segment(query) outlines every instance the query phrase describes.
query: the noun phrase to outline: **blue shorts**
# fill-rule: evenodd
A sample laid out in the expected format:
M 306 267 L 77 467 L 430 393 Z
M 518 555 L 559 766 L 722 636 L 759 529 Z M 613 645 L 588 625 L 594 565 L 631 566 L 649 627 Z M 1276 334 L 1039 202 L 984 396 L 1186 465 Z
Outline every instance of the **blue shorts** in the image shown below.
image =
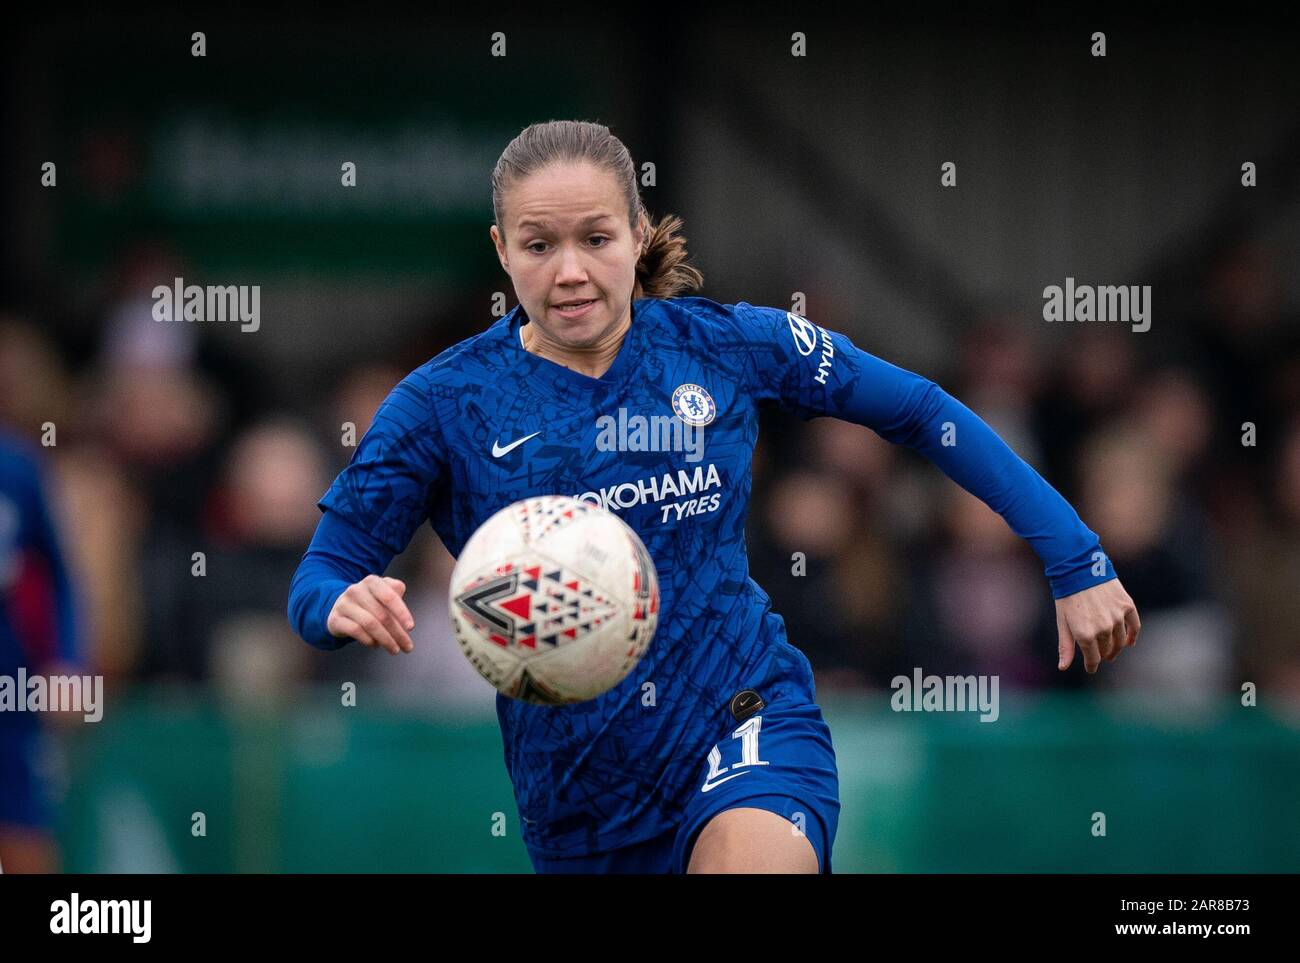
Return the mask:
M 47 783 L 44 777 L 41 756 L 44 749 L 43 734 L 39 729 L 5 725 L 0 727 L 0 826 L 17 826 L 36 829 L 49 829 L 53 821 L 53 812 Z
M 699 763 L 698 779 L 691 785 L 683 821 L 674 829 L 645 842 L 604 853 L 564 858 L 531 857 L 537 873 L 685 873 L 698 835 L 711 818 L 732 808 L 756 808 L 774 812 L 791 822 L 791 833 L 805 835 L 814 848 L 821 872 L 831 873 L 831 851 L 839 816 L 838 777 L 829 730 L 816 703 L 807 701 L 781 703 L 779 699 L 740 722 L 730 721 L 715 745 Z

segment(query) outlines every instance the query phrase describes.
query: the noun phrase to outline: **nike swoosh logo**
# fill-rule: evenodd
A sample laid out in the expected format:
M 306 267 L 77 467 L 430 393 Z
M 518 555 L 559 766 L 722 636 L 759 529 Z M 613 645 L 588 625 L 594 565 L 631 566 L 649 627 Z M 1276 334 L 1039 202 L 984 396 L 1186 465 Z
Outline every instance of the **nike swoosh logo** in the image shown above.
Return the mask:
M 706 780 L 705 784 L 701 788 L 700 792 L 707 792 L 731 779 L 747 774 L 752 769 L 746 769 L 732 774 L 710 783 Z
M 493 457 L 500 457 L 541 433 L 539 431 L 519 439 L 502 448 L 495 440 L 492 450 Z

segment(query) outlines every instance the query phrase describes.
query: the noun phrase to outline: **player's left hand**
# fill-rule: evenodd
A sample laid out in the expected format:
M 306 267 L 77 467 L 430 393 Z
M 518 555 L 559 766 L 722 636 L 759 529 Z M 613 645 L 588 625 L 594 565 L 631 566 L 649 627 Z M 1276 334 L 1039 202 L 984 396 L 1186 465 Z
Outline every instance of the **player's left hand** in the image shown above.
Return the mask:
M 1086 672 L 1095 673 L 1102 659 L 1112 663 L 1122 648 L 1136 644 L 1141 625 L 1135 604 L 1117 578 L 1055 601 L 1058 636 L 1058 670 L 1067 670 L 1073 662 L 1076 643 L 1083 652 Z

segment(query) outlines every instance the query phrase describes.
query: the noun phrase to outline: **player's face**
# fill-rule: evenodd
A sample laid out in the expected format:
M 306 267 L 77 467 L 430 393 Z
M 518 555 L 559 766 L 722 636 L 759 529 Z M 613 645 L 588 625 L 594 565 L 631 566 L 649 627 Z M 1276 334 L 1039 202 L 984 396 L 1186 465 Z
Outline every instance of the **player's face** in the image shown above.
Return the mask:
M 643 236 L 643 224 L 634 232 L 628 223 L 627 206 L 613 175 L 585 163 L 551 165 L 512 185 L 504 197 L 505 244 L 496 225 L 490 231 L 501 262 L 510 277 L 524 311 L 546 339 L 559 347 L 581 349 L 600 345 L 630 317 L 636 262 Z M 591 301 L 573 309 L 564 305 L 576 301 Z

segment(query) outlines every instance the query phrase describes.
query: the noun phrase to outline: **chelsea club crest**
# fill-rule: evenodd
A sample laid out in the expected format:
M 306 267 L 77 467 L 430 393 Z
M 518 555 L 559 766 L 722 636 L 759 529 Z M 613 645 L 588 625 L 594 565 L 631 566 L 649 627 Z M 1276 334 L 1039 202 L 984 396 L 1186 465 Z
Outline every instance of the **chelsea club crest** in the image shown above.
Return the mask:
M 680 385 L 674 392 L 672 399 L 672 406 L 676 414 L 684 423 L 697 427 L 702 427 L 712 422 L 716 414 L 716 405 L 708 391 L 699 385 L 689 383 Z

